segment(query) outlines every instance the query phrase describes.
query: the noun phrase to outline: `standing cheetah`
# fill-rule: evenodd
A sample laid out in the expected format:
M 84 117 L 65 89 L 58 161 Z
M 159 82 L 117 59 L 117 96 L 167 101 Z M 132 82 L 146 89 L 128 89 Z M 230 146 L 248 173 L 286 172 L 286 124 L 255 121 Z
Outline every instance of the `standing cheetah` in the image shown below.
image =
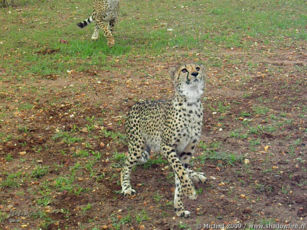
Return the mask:
M 177 215 L 183 217 L 190 217 L 190 212 L 184 209 L 182 200 L 183 194 L 193 200 L 197 197 L 192 181 L 205 183 L 206 179 L 203 173 L 193 171 L 189 166 L 189 161 L 200 138 L 203 120 L 203 108 L 201 100 L 204 90 L 205 75 L 203 66 L 195 64 L 186 64 L 172 70 L 171 74 L 174 84 L 175 94 L 172 100 L 164 101 L 150 101 L 140 102 L 134 105 L 129 112 L 126 127 L 128 142 L 128 155 L 121 173 L 121 179 L 122 193 L 126 195 L 135 194 L 135 190 L 131 188 L 130 179 L 131 168 L 139 162 L 143 163 L 147 161 L 151 150 L 156 152 L 160 151 L 170 164 L 175 173 L 175 181 L 174 208 Z
M 94 5 L 94 9 L 92 15 L 87 19 L 77 24 L 80 28 L 82 28 L 86 26 L 94 20 L 96 24 L 94 32 L 92 35 L 92 40 L 97 40 L 99 36 L 99 29 L 103 29 L 105 37 L 107 38 L 108 46 L 110 47 L 114 45 L 115 41 L 112 32 L 113 30 L 118 17 L 119 9 L 119 0 L 94 0 L 93 5 Z

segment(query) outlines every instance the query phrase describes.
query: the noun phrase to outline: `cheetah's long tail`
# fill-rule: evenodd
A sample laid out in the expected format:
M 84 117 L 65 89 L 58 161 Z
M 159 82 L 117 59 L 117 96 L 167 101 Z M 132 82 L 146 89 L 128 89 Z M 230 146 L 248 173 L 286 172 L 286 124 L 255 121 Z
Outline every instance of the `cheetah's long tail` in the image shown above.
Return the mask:
M 83 21 L 78 23 L 77 25 L 81 28 L 84 28 L 85 27 L 93 21 L 93 19 L 91 15 L 90 17 Z

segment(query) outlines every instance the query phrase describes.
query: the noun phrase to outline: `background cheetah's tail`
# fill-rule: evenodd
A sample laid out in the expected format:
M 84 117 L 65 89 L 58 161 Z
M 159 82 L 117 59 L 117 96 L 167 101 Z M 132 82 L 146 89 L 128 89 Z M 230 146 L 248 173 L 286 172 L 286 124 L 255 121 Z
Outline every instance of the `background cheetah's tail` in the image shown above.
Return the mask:
M 89 18 L 83 21 L 78 23 L 77 25 L 81 28 L 83 28 L 92 22 L 93 20 L 92 16 L 89 17 Z

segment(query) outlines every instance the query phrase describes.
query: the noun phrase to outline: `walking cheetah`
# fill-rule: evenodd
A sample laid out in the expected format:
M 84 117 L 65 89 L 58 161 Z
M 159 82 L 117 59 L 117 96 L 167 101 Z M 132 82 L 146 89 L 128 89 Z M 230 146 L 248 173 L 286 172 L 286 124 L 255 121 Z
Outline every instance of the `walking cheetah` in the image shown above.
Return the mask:
M 150 101 L 140 102 L 134 105 L 129 112 L 126 127 L 128 142 L 128 155 L 121 173 L 121 179 L 122 193 L 126 195 L 135 194 L 135 190 L 131 188 L 130 179 L 131 168 L 139 162 L 143 163 L 147 161 L 151 150 L 155 152 L 160 151 L 170 164 L 175 173 L 175 181 L 174 208 L 177 215 L 183 217 L 190 217 L 190 212 L 184 209 L 182 200 L 183 194 L 191 199 L 196 199 L 196 193 L 192 181 L 205 183 L 206 179 L 204 173 L 193 171 L 189 166 L 189 161 L 200 138 L 203 120 L 203 109 L 201 99 L 204 89 L 205 74 L 203 66 L 195 64 L 186 64 L 172 70 L 171 75 L 174 83 L 175 93 L 174 97 L 170 100 L 166 101 Z
M 94 9 L 92 15 L 87 19 L 77 24 L 80 28 L 83 28 L 93 21 L 95 21 L 96 24 L 94 32 L 92 35 L 91 39 L 93 40 L 97 40 L 99 36 L 99 29 L 103 29 L 105 37 L 107 38 L 108 46 L 110 47 L 114 45 L 115 41 L 112 32 L 116 23 L 118 17 L 119 9 L 119 0 L 95 0 L 93 1 Z

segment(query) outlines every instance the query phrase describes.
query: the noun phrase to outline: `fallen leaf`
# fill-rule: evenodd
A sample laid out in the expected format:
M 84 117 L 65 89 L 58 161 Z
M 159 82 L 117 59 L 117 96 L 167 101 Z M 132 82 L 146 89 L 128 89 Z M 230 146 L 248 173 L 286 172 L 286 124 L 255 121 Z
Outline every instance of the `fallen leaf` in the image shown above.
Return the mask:
M 68 41 L 66 40 L 60 39 L 59 42 L 63 44 L 68 44 Z
M 269 148 L 269 146 L 268 145 L 264 147 L 264 150 L 266 153 Z

